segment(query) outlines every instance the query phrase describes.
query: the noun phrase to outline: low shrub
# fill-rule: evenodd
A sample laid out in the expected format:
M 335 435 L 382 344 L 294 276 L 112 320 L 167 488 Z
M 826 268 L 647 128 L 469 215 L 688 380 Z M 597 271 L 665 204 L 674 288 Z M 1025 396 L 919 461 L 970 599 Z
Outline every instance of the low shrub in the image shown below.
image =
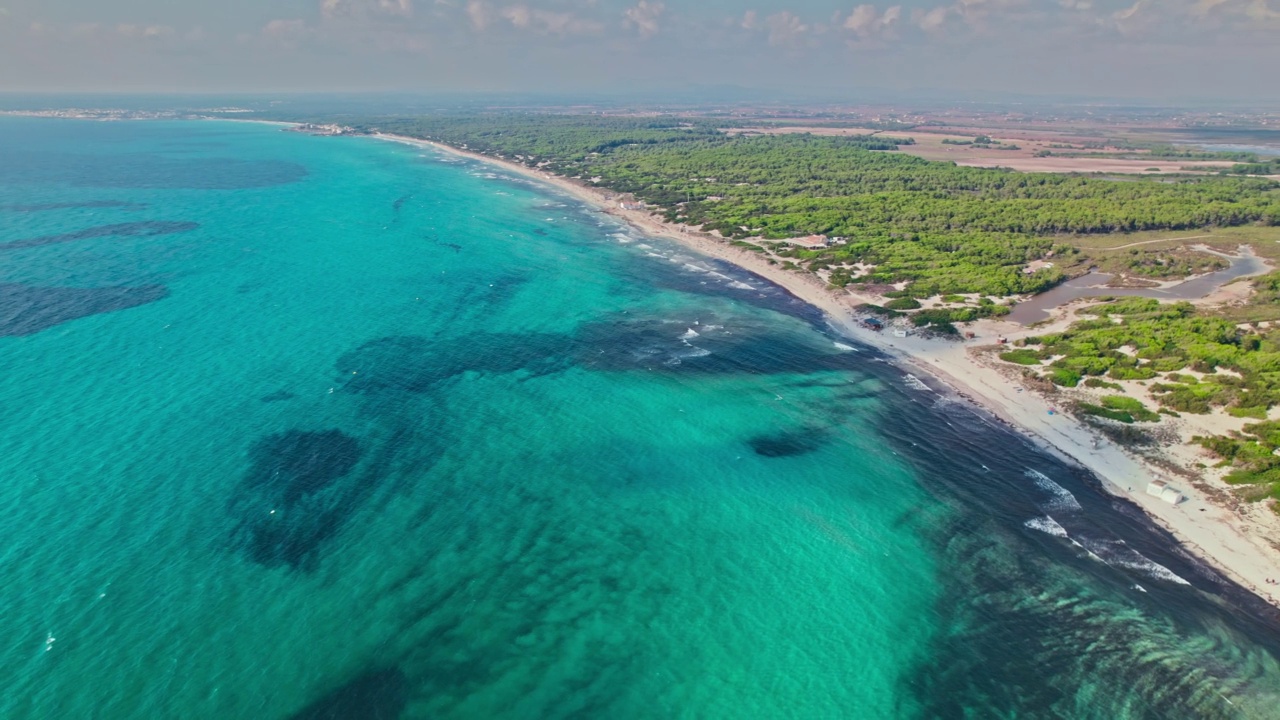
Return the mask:
M 903 297 L 890 300 L 885 303 L 885 308 L 899 311 L 920 309 L 922 306 L 916 299 L 909 297 Z
M 870 314 L 890 318 L 900 317 L 902 313 L 880 306 L 871 304 L 860 304 L 854 309 Z
M 1103 407 L 1109 410 L 1129 414 L 1134 421 L 1144 422 L 1158 422 L 1160 418 L 1158 414 L 1149 410 L 1140 400 L 1122 395 L 1103 396 L 1101 402 Z
M 1133 424 L 1136 420 L 1130 413 L 1122 411 L 1110 409 L 1100 406 L 1088 403 L 1080 403 L 1077 407 L 1078 411 L 1084 414 L 1105 418 L 1127 424 Z
M 1150 434 L 1139 428 L 1126 424 L 1105 423 L 1092 420 L 1090 424 L 1101 432 L 1109 439 L 1119 445 L 1127 447 L 1149 447 L 1157 444 L 1156 439 Z M 1086 415 L 1086 421 L 1090 420 Z
M 1237 406 L 1228 408 L 1228 413 L 1235 417 L 1265 420 L 1267 417 L 1268 408 L 1264 407 L 1241 407 Z
M 999 356 L 1001 360 L 1011 363 L 1031 366 L 1040 364 L 1041 360 L 1037 351 L 1026 349 L 1017 349 L 1009 352 L 1003 353 Z
M 1056 385 L 1063 387 L 1075 387 L 1080 383 L 1082 376 L 1076 371 L 1065 368 L 1055 368 L 1048 376 L 1051 382 Z
M 1108 374 L 1113 378 L 1119 380 L 1147 380 L 1157 377 L 1154 371 L 1144 367 L 1127 367 L 1119 365 L 1115 365 L 1109 370 Z

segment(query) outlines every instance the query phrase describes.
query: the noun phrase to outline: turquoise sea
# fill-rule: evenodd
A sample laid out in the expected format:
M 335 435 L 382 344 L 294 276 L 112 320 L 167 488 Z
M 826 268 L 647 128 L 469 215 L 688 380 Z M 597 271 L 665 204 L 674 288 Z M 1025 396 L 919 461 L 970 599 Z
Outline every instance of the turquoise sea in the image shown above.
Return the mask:
M 549 190 L 466 161 L 366 138 L 319 138 L 234 122 L 97 122 L 0 118 L 0 579 L 2 718 L 1280 718 L 1280 618 L 1179 549 L 1130 505 L 1100 493 L 1092 476 L 1056 461 L 948 394 L 828 330 L 817 313 L 759 278 L 642 235 Z

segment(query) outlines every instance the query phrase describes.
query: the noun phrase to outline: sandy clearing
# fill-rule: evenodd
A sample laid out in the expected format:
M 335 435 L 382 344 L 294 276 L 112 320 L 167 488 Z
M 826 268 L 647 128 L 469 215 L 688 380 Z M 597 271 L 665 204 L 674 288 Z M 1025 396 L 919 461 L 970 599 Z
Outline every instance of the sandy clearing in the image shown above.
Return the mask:
M 1200 235 L 1183 238 L 1166 238 L 1150 240 L 1112 247 L 1106 248 L 1099 247 L 1094 249 L 1105 251 L 1110 250 L 1121 250 L 1150 244 L 1170 242 L 1180 242 L 1192 240 L 1211 238 L 1215 236 L 1209 235 Z
M 1201 172 L 1212 172 L 1236 164 L 1228 161 L 1192 161 L 1110 157 L 1035 157 L 1039 151 L 1068 152 L 1052 145 L 1078 144 L 1079 139 L 1057 136 L 1047 133 L 1045 137 L 1029 137 L 1024 132 L 1021 137 L 995 129 L 946 128 L 949 132 L 928 128 L 892 130 L 852 127 L 837 128 L 802 126 L 786 126 L 766 128 L 733 128 L 724 131 L 731 134 L 781 135 L 806 133 L 827 137 L 844 137 L 876 134 L 888 137 L 911 137 L 916 144 L 900 146 L 899 152 L 934 161 L 953 162 L 960 166 L 990 168 L 1002 167 L 1021 172 L 1143 174 Z M 948 144 L 944 140 L 963 142 L 971 141 L 980 134 L 990 137 L 998 144 L 1017 146 L 1018 150 L 1011 150 Z M 1109 148 L 1089 151 L 1112 155 L 1132 154 L 1132 150 Z
M 1031 157 L 973 158 L 954 158 L 958 165 L 969 167 L 1002 167 L 1022 172 L 1140 174 L 1156 175 L 1156 172 L 1147 172 L 1151 168 L 1159 168 L 1159 173 L 1212 172 L 1234 164 L 1229 162 L 1209 161 L 1196 162 L 1147 160 L 1126 160 L 1105 158 Z

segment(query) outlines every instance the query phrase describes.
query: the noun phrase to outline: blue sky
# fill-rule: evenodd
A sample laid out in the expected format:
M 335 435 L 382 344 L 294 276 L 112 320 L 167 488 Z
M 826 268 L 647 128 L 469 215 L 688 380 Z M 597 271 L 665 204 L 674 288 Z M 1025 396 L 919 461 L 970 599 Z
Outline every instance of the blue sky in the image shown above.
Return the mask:
M 871 3 L 822 0 L 243 0 L 0 0 L 0 90 L 184 90 L 195 91 L 368 90 L 527 91 L 660 90 L 717 84 L 836 93 L 872 88 L 1094 95 L 1151 98 L 1230 97 L 1280 103 L 1280 0 L 907 0 Z

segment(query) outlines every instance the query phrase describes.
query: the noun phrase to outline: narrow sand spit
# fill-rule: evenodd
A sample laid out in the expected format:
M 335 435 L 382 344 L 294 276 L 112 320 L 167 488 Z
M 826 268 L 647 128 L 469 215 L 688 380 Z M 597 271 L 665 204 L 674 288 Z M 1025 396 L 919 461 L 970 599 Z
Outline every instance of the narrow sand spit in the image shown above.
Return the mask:
M 694 229 L 666 223 L 642 210 L 623 210 L 610 193 L 528 167 L 433 142 L 392 135 L 376 135 L 381 139 L 428 148 L 501 167 L 509 172 L 547 183 L 649 234 L 672 239 L 700 253 L 728 261 L 781 286 L 800 299 L 822 309 L 838 332 L 884 351 L 900 364 L 936 377 L 987 412 L 1027 434 L 1047 450 L 1094 472 L 1110 493 L 1132 500 L 1191 551 L 1228 577 L 1280 607 L 1280 587 L 1266 584 L 1267 578 L 1280 578 L 1280 550 L 1267 539 L 1280 537 L 1280 519 L 1259 506 L 1237 510 L 1210 501 L 1208 493 L 1157 468 L 1153 464 L 1114 445 L 1087 426 L 1061 413 L 1048 414 L 1055 401 L 1023 387 L 1015 369 L 993 363 L 976 350 L 1000 337 L 1015 338 L 1052 331 L 1044 326 L 1033 331 L 1012 323 L 984 319 L 972 326 L 978 340 L 967 342 L 870 332 L 860 329 L 855 306 L 879 301 L 878 297 L 828 289 L 816 276 L 781 269 L 761 256 Z M 1148 484 L 1157 480 L 1168 481 L 1189 498 L 1175 507 L 1145 492 Z M 1053 324 L 1065 326 L 1069 321 L 1065 314 Z

